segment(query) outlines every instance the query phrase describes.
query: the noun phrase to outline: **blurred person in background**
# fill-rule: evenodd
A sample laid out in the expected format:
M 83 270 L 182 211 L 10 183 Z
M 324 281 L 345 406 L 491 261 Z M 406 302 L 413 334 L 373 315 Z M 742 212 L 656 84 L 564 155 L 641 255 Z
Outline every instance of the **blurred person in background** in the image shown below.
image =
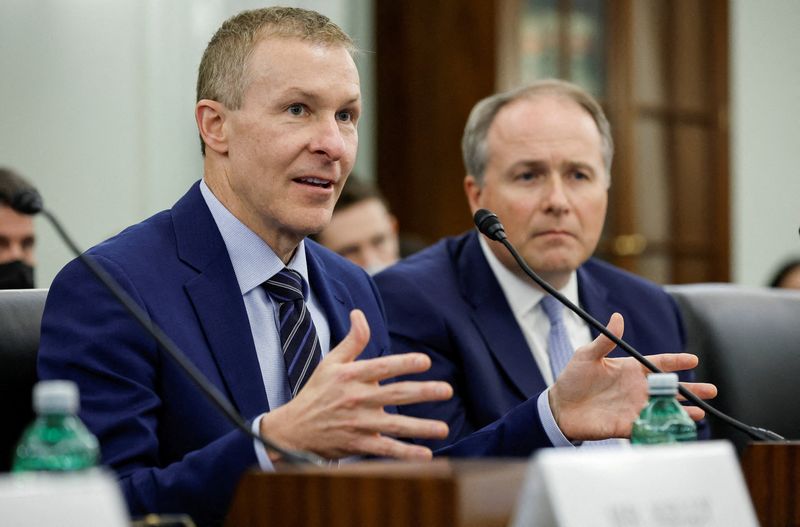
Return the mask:
M 35 236 L 32 216 L 18 213 L 10 207 L 10 203 L 16 193 L 33 187 L 13 170 L 0 167 L 0 289 L 28 289 L 34 287 L 35 245 Z
M 351 177 L 344 187 L 338 201 L 335 206 L 330 223 L 315 237 L 318 242 L 363 268 L 370 274 L 375 274 L 398 261 L 401 256 L 397 219 L 390 212 L 384 198 L 374 186 L 355 177 Z
M 786 261 L 775 273 L 769 284 L 770 287 L 776 288 L 793 289 L 800 290 L 800 258 L 793 258 L 793 259 Z

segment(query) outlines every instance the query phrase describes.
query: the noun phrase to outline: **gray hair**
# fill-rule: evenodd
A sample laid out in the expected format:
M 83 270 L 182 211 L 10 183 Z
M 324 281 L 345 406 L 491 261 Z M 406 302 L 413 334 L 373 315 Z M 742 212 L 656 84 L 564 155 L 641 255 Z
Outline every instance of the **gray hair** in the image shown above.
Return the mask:
M 587 92 L 575 84 L 556 79 L 545 79 L 482 99 L 473 108 L 467 121 L 462 139 L 462 154 L 467 173 L 476 178 L 478 184 L 482 184 L 489 154 L 487 141 L 488 131 L 495 118 L 502 108 L 516 100 L 543 95 L 563 97 L 573 101 L 586 110 L 593 119 L 601 136 L 603 159 L 609 182 L 614 148 L 609 123 L 599 103 Z

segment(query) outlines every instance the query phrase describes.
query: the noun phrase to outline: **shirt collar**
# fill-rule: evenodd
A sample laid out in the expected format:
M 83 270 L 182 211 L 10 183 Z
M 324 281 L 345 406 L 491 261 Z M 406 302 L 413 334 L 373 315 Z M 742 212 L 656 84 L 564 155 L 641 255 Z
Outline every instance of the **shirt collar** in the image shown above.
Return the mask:
M 512 272 L 496 257 L 483 236 L 479 234 L 479 241 L 481 249 L 501 288 L 515 316 L 520 317 L 526 314 L 535 308 L 545 293 L 528 278 L 524 278 Z M 578 306 L 578 294 L 577 273 L 573 270 L 566 285 L 560 292 Z
M 246 294 L 256 288 L 285 267 L 296 270 L 308 284 L 308 275 L 304 239 L 299 244 L 291 260 L 285 265 L 264 240 L 238 219 L 223 205 L 206 184 L 204 179 L 200 181 L 200 191 L 212 215 L 226 246 L 242 295 Z

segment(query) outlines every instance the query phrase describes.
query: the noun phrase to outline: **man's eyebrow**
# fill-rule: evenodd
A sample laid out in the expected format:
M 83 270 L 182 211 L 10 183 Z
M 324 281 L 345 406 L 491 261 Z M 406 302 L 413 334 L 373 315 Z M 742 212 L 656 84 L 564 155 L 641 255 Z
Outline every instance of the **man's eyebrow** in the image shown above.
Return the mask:
M 338 249 L 336 252 L 341 255 L 356 252 L 358 251 L 359 247 L 357 244 L 352 244 L 350 245 L 346 245 Z
M 547 164 L 545 161 L 536 159 L 526 159 L 515 162 L 511 167 L 512 170 L 515 170 L 519 168 L 540 168 L 546 166 Z
M 386 233 L 379 233 L 369 238 L 370 243 L 375 244 L 381 243 L 388 238 Z
M 321 97 L 318 93 L 309 91 L 298 87 L 290 87 L 283 92 L 283 96 L 287 98 L 293 97 L 297 97 L 314 101 L 318 101 Z M 347 106 L 361 101 L 361 96 L 359 94 L 344 102 L 343 106 Z
M 590 163 L 581 161 L 568 161 L 564 164 L 567 168 L 574 169 L 580 169 L 592 172 L 595 172 L 595 168 Z

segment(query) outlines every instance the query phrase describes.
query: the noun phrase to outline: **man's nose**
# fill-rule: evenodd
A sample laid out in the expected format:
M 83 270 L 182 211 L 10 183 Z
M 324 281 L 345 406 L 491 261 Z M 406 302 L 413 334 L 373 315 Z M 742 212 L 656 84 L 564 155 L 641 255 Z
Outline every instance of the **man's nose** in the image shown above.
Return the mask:
M 21 243 L 16 242 L 12 242 L 8 247 L 8 251 L 7 253 L 9 256 L 8 260 L 11 261 L 21 260 L 25 261 L 27 255 L 25 249 Z
M 335 117 L 327 118 L 327 117 L 319 120 L 314 131 L 314 136 L 311 142 L 310 147 L 313 152 L 326 155 L 330 160 L 335 161 L 339 160 L 344 154 L 346 149 L 346 143 L 339 123 Z
M 556 174 L 550 177 L 545 190 L 546 194 L 544 200 L 545 209 L 551 212 L 562 213 L 569 209 L 569 200 L 565 183 L 560 175 Z

